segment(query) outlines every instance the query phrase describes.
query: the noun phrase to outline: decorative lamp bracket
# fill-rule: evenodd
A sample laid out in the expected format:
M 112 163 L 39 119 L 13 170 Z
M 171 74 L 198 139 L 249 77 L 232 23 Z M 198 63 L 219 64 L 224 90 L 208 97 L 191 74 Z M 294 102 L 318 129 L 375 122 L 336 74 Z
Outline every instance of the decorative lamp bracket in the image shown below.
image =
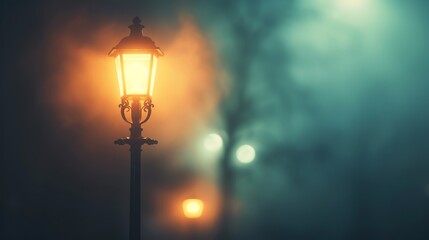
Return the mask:
M 135 139 L 132 139 L 128 137 L 123 137 L 125 138 L 121 138 L 115 141 L 114 140 L 114 144 L 120 145 L 124 145 L 126 144 L 130 145 L 135 144 L 142 145 L 146 144 L 151 145 L 158 144 L 158 141 L 154 139 L 147 137 L 143 137 Z
M 146 97 L 143 102 L 143 106 L 140 107 L 139 112 L 139 119 L 142 119 L 142 112 L 145 112 L 146 114 L 145 118 L 141 121 L 140 120 L 139 125 L 141 125 L 149 120 L 149 119 L 151 115 L 152 109 L 154 106 L 150 97 Z M 117 106 L 120 108 L 121 114 L 122 119 L 126 122 L 130 124 L 133 124 L 133 122 L 129 120 L 128 120 L 126 112 L 128 112 L 132 109 L 129 98 L 125 97 L 121 97 L 121 103 Z M 133 98 L 132 102 L 133 101 L 140 101 L 140 99 L 138 98 Z

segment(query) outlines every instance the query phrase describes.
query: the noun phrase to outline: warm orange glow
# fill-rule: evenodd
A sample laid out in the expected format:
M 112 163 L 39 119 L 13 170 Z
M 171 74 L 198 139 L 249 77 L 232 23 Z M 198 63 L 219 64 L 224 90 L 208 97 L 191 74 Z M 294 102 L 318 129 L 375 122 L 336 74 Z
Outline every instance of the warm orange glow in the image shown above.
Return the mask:
M 156 56 L 154 54 L 153 59 L 152 65 L 153 64 L 152 68 L 150 87 L 150 96 L 153 96 L 153 91 L 155 83 L 155 79 L 156 73 L 157 63 L 158 61 Z
M 122 76 L 121 65 L 120 56 L 118 56 L 115 58 L 116 70 L 117 74 L 118 84 L 120 95 L 122 97 L 124 93 L 123 82 Z
M 67 23 L 61 22 L 61 28 L 55 28 L 46 49 L 39 49 L 50 56 L 49 68 L 50 72 L 39 93 L 39 100 L 50 114 L 53 130 L 59 134 L 71 134 L 76 152 L 77 161 L 72 163 L 74 166 L 89 170 L 102 167 L 103 171 L 115 171 L 128 168 L 127 162 L 116 160 L 129 158 L 129 152 L 120 147 L 114 147 L 111 140 L 128 135 L 129 131 L 124 124 L 117 107 L 120 102 L 120 96 L 114 58 L 106 56 L 106 52 L 118 41 L 118 37 L 125 36 L 129 33 L 122 22 L 108 23 L 97 29 L 92 28 L 91 22 L 83 16 L 79 16 L 74 19 L 70 19 Z M 153 93 L 155 107 L 150 120 L 145 126 L 145 134 L 163 142 L 155 147 L 145 147 L 145 159 L 150 160 L 161 158 L 165 160 L 164 166 L 172 173 L 180 173 L 183 168 L 183 150 L 190 140 L 195 140 L 199 129 L 204 128 L 213 118 L 222 89 L 217 88 L 225 82 L 226 76 L 217 65 L 217 59 L 209 40 L 189 15 L 183 15 L 177 26 L 149 23 L 145 33 L 153 38 L 166 54 L 157 64 L 156 81 Z M 210 177 L 211 182 L 203 182 L 197 187 L 158 189 L 154 196 L 163 207 L 154 215 L 154 223 L 160 228 L 175 231 L 188 229 L 188 219 L 184 215 L 182 205 L 183 201 L 193 195 L 196 188 L 204 199 L 203 214 L 198 218 L 189 220 L 197 220 L 200 227 L 206 231 L 211 231 L 215 229 L 219 211 L 221 197 L 214 179 L 216 175 L 215 167 L 205 165 L 200 170 Z M 93 177 L 92 171 L 85 171 L 83 177 Z M 83 30 L 85 34 L 74 34 Z M 52 47 L 55 51 L 49 51 Z
M 183 202 L 183 212 L 186 218 L 199 218 L 202 214 L 204 206 L 203 202 L 199 199 L 188 199 Z
M 215 230 L 217 221 L 219 216 L 219 205 L 221 198 L 218 187 L 214 180 L 210 179 L 195 179 L 189 182 L 184 186 L 178 187 L 174 189 L 166 189 L 159 191 L 156 195 L 155 200 L 159 206 L 163 206 L 157 212 L 157 218 L 163 229 L 171 231 L 180 231 L 185 232 L 189 230 L 189 225 L 190 221 L 198 221 L 198 228 L 203 232 L 210 232 Z M 202 201 L 202 212 L 199 218 L 189 218 L 185 215 L 186 207 L 185 201 L 190 199 L 194 199 Z
M 52 121 L 56 121 L 55 129 L 59 132 L 73 132 L 80 135 L 76 138 L 76 147 L 83 150 L 79 152 L 86 161 L 85 164 L 107 164 L 102 157 L 89 157 L 88 153 L 112 155 L 118 154 L 125 159 L 129 157 L 128 152 L 111 146 L 111 141 L 99 139 L 115 139 L 129 134 L 117 108 L 123 91 L 119 95 L 118 81 L 114 58 L 106 56 L 106 52 L 122 37 L 130 33 L 121 22 L 107 23 L 97 29 L 90 28 L 90 18 L 79 16 L 61 25 L 61 31 L 55 31 L 46 45 L 58 50 L 54 52 L 44 51 L 46 54 L 50 53 L 49 74 L 38 95 L 46 108 L 51 110 Z M 178 27 L 171 28 L 167 25 L 156 25 L 156 22 L 147 24 L 146 34 L 152 37 L 166 53 L 156 65 L 156 76 L 152 76 L 149 92 L 153 92 L 155 108 L 149 121 L 145 126 L 146 135 L 162 141 L 156 148 L 146 148 L 145 156 L 150 160 L 150 155 L 166 153 L 170 168 L 178 167 L 183 160 L 178 152 L 188 139 L 193 139 L 196 127 L 204 127 L 208 120 L 213 118 L 221 91 L 215 87 L 224 79 L 218 75 L 223 72 L 217 68 L 217 61 L 210 43 L 189 15 L 181 17 Z M 182 202 L 186 194 L 171 205 L 177 213 L 175 225 L 183 221 Z M 210 202 L 210 209 L 203 210 L 206 221 L 214 221 L 216 214 L 216 203 Z M 78 31 L 85 31 L 85 36 L 74 34 Z M 119 166 L 121 162 L 111 162 L 112 166 Z M 155 67 L 156 58 L 154 57 L 153 68 Z M 155 87 L 153 82 L 156 77 Z M 208 197 L 205 201 L 211 201 Z
M 189 140 L 195 140 L 195 136 L 189 133 L 195 133 L 195 130 L 207 124 L 216 112 L 216 105 L 222 91 L 219 87 L 225 79 L 222 70 L 217 68 L 216 54 L 214 55 L 209 39 L 206 39 L 192 19 L 188 17 L 182 17 L 179 30 L 174 34 L 172 38 L 157 38 L 157 44 L 162 47 L 165 54 L 159 62 L 157 68 L 156 85 L 153 90 L 154 102 L 156 110 L 149 124 L 155 124 L 162 127 L 161 131 L 154 131 L 159 136 L 163 135 L 163 147 L 170 147 L 179 146 Z M 182 161 L 177 157 L 180 155 L 176 155 L 170 160 L 175 161 Z M 172 133 L 182 137 L 176 137 L 168 136 Z
M 118 78 L 118 83 L 121 97 L 125 95 L 144 95 L 151 94 L 153 90 L 153 86 L 155 78 L 156 64 L 157 60 L 156 56 L 153 56 L 154 60 L 153 68 L 152 73 L 150 70 L 151 64 L 151 54 L 119 54 L 115 59 L 116 67 Z M 151 86 L 149 86 L 149 77 L 150 81 Z M 149 88 L 152 91 L 148 92 Z

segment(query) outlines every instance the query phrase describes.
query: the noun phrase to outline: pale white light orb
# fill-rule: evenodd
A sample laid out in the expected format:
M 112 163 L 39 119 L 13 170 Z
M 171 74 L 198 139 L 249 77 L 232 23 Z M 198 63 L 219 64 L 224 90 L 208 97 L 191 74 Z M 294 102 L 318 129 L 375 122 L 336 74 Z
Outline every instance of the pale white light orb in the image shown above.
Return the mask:
M 243 163 L 249 163 L 253 161 L 255 157 L 255 151 L 253 147 L 249 145 L 243 145 L 239 147 L 236 152 L 236 156 L 239 161 Z
M 223 145 L 223 141 L 221 137 L 218 134 L 212 133 L 208 135 L 207 136 L 204 141 L 204 147 L 209 151 L 217 151 L 221 149 Z

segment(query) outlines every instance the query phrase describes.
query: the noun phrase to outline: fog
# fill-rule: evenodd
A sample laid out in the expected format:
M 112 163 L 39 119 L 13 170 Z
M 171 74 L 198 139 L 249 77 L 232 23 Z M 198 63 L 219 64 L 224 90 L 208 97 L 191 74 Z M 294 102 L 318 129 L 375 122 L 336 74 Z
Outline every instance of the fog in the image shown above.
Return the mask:
M 2 30 L 6 33 L 4 54 L 2 58 L 4 114 L 2 132 L 3 145 L 2 170 L 2 213 L 0 239 L 120 239 L 128 236 L 128 199 L 129 175 L 128 148 L 113 145 L 114 140 L 128 135 L 128 127 L 119 116 L 119 100 L 114 63 L 106 54 L 128 31 L 127 27 L 136 14 L 142 18 L 144 30 L 166 54 L 160 59 L 153 99 L 155 106 L 151 120 L 143 126 L 143 135 L 160 140 L 158 145 L 143 148 L 143 236 L 148 239 L 185 239 L 189 237 L 189 227 L 181 212 L 181 202 L 188 197 L 200 197 L 205 203 L 205 209 L 198 228 L 204 240 L 213 238 L 221 211 L 222 187 L 221 162 L 226 160 L 233 172 L 232 189 L 231 239 L 425 239 L 429 219 L 428 104 L 429 55 L 428 4 L 423 1 L 367 0 L 337 0 L 253 1 L 128 1 L 76 1 L 28 3 L 4 2 Z M 255 148 L 255 160 L 247 164 L 237 161 L 235 150 L 245 143 Z M 209 152 L 203 145 L 206 135 L 217 132 L 223 141 L 222 149 Z

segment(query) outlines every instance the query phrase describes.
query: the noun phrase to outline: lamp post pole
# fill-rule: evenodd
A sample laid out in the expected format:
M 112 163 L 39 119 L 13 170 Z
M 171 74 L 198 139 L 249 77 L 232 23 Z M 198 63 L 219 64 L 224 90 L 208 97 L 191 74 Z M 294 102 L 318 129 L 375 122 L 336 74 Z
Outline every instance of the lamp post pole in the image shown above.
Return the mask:
M 139 239 L 141 234 L 140 224 L 141 220 L 140 216 L 141 210 L 140 211 L 141 185 L 140 181 L 141 179 L 141 148 L 142 144 L 137 141 L 141 136 L 142 129 L 140 125 L 141 105 L 139 99 L 134 99 L 132 105 L 131 109 L 132 119 L 132 124 L 130 130 L 130 153 L 131 157 L 130 170 L 130 220 L 130 240 Z
M 141 155 L 142 145 L 146 144 L 150 145 L 159 143 L 156 140 L 142 136 L 142 130 L 141 125 L 149 120 L 154 105 L 152 103 L 152 94 L 158 57 L 164 54 L 149 37 L 143 35 L 142 31 L 143 27 L 139 18 L 135 17 L 133 20 L 133 24 L 129 26 L 130 31 L 130 35 L 122 39 L 108 54 L 115 58 L 116 68 L 118 76 L 118 81 L 121 98 L 120 106 L 122 119 L 127 123 L 131 125 L 130 129 L 130 136 L 116 140 L 114 143 L 120 145 L 130 145 L 130 201 L 129 240 L 140 240 L 141 235 Z M 145 113 L 146 117 L 142 117 Z
M 142 145 L 146 144 L 150 145 L 159 143 L 157 142 L 159 141 L 149 138 L 141 136 L 142 131 L 141 124 L 146 121 L 141 122 L 142 110 L 148 113 L 146 119 L 149 119 L 153 105 L 151 102 L 150 98 L 146 99 L 143 107 L 141 106 L 141 102 L 139 98 L 135 96 L 132 100 L 131 108 L 129 105 L 129 101 L 123 99 L 123 101 L 120 105 L 122 115 L 131 109 L 131 118 L 132 120 L 130 130 L 130 137 L 118 139 L 113 143 L 120 145 L 128 144 L 130 148 L 131 163 L 130 164 L 130 207 L 129 240 L 140 240 L 141 232 L 141 216 L 140 218 L 141 208 L 141 155 Z
M 130 240 L 140 239 L 141 230 L 140 229 L 140 207 L 141 189 L 140 185 L 141 173 L 141 144 L 134 140 L 141 138 L 142 129 L 139 123 L 141 119 L 136 119 L 139 117 L 140 105 L 140 101 L 133 101 L 132 106 L 132 124 L 130 130 L 130 148 L 131 162 L 130 166 L 131 170 L 130 175 L 130 224 L 129 228 L 130 232 Z

